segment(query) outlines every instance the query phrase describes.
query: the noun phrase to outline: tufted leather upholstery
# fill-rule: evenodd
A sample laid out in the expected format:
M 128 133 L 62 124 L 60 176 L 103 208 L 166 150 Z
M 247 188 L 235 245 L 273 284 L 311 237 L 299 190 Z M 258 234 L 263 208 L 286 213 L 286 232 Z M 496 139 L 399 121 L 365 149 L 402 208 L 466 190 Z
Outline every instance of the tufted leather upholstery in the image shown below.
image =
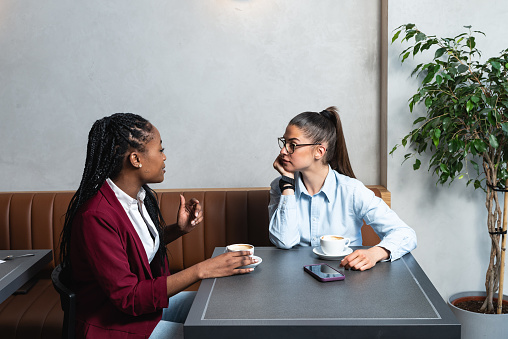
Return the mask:
M 0 305 L 0 336 L 5 339 L 12 338 L 55 338 L 60 337 L 63 320 L 63 312 L 60 307 L 59 296 L 53 287 L 50 278 L 51 272 L 55 266 L 59 264 L 59 238 L 62 230 L 66 209 L 74 192 L 26 192 L 0 193 L 0 249 L 53 249 L 53 260 L 39 275 L 39 281 L 27 294 L 11 296 Z M 204 220 L 194 231 L 168 245 L 170 270 L 175 272 L 191 266 L 210 257 L 215 247 L 239 242 L 252 244 L 256 246 L 271 246 L 268 236 L 268 216 L 269 188 L 240 188 L 231 189 L 157 190 L 163 215 L 168 224 L 176 222 L 176 216 L 179 203 L 179 194 L 183 193 L 187 200 L 195 196 L 201 203 L 204 211 Z M 380 240 L 370 227 L 364 227 L 362 231 L 364 245 L 375 245 Z M 381 197 L 390 205 L 390 193 L 380 186 L 367 186 Z M 196 289 L 200 284 L 194 284 L 190 289 Z

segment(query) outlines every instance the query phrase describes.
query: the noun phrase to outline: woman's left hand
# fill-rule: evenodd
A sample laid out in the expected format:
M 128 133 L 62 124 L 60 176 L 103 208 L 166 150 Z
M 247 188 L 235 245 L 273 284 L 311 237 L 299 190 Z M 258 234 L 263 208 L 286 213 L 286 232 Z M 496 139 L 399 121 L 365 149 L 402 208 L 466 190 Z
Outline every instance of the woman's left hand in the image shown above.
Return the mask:
M 194 198 L 190 199 L 187 204 L 184 195 L 180 195 L 180 204 L 178 212 L 177 220 L 177 224 L 183 233 L 188 233 L 194 229 L 203 219 L 202 208 L 198 200 Z
M 377 261 L 383 260 L 389 258 L 389 252 L 385 249 L 379 246 L 375 246 L 369 249 L 362 249 L 356 250 L 341 261 L 340 266 L 344 267 L 347 269 L 351 269 L 363 271 L 371 268 L 376 265 Z

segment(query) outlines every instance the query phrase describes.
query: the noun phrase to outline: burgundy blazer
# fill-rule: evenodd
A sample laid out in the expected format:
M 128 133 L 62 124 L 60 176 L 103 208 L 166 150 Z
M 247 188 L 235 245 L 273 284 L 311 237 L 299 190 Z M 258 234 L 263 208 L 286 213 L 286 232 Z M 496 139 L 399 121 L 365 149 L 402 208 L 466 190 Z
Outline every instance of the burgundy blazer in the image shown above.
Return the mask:
M 166 276 L 160 273 L 162 266 L 158 255 L 155 256 L 150 266 L 146 253 L 139 237 L 126 213 L 109 185 L 105 182 L 97 194 L 82 206 L 74 218 L 71 235 L 71 248 L 70 255 L 72 267 L 73 287 L 77 299 L 76 322 L 76 338 L 148 338 L 161 318 L 163 308 L 168 306 Z M 167 268 L 167 263 L 162 264 Z

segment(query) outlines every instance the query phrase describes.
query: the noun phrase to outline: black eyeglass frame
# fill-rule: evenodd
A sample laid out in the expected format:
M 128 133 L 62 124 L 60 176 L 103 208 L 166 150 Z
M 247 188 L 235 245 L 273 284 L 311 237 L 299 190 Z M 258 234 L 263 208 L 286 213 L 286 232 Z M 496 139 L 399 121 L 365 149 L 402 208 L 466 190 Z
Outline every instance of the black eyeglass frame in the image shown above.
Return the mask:
M 319 145 L 323 145 L 320 143 L 304 144 L 300 144 L 290 143 L 291 150 L 287 148 L 288 144 L 284 138 L 283 137 L 279 137 L 278 140 L 278 142 L 280 149 L 285 148 L 288 153 L 289 154 L 293 154 L 296 148 L 297 147 L 310 146 Z

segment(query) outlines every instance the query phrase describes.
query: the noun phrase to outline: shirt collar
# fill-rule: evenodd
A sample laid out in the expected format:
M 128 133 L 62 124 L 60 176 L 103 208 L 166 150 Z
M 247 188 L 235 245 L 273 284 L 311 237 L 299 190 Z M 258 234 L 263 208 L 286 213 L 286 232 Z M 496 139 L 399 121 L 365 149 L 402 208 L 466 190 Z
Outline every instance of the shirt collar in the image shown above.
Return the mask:
M 323 186 L 317 194 L 323 193 L 325 196 L 328 202 L 330 202 L 330 197 L 332 197 L 337 188 L 337 184 L 335 178 L 334 172 L 330 165 L 328 165 L 328 173 L 325 179 Z M 295 195 L 299 198 L 302 193 L 306 194 L 306 195 L 310 196 L 303 182 L 302 177 L 300 172 L 297 172 Z
M 145 190 L 141 187 L 138 193 L 137 194 L 137 199 L 134 199 L 131 197 L 117 186 L 110 178 L 105 179 L 109 185 L 115 194 L 115 195 L 123 207 L 127 210 L 129 209 L 131 205 L 137 205 L 139 200 L 140 201 L 144 201 L 146 194 Z

